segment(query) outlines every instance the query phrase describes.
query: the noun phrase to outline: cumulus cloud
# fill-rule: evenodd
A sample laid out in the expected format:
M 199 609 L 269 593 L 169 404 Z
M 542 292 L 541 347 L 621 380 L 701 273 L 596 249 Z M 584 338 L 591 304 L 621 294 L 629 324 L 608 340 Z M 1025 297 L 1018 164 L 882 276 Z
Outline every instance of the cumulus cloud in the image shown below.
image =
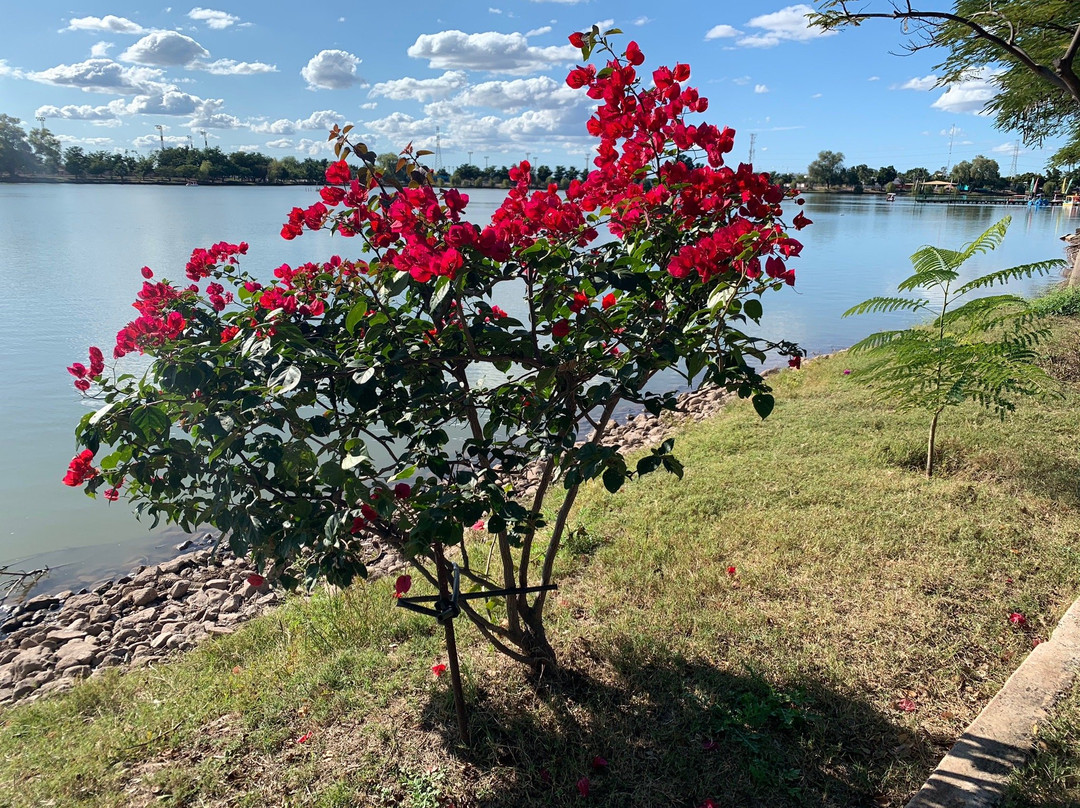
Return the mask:
M 752 18 L 744 25 L 749 28 L 760 29 L 760 33 L 751 34 L 735 40 L 737 45 L 743 47 L 772 47 L 784 42 L 805 42 L 829 36 L 836 35 L 837 31 L 812 28 L 808 25 L 807 15 L 814 10 L 808 5 L 798 4 L 783 8 L 778 11 Z
M 524 36 L 528 37 L 537 36 L 541 36 L 549 33 L 553 30 L 551 25 L 547 25 L 527 31 Z
M 259 133 L 282 135 L 290 135 L 301 130 L 315 131 L 320 130 L 327 131 L 337 124 L 342 124 L 343 116 L 333 110 L 321 110 L 312 113 L 308 118 L 299 120 L 281 119 L 271 122 L 259 122 L 251 124 L 252 131 Z
M 536 109 L 552 109 L 584 103 L 582 94 L 570 88 L 563 82 L 558 82 L 547 76 L 539 76 L 530 78 L 507 81 L 491 81 L 478 84 L 468 88 L 454 98 L 454 102 L 463 106 L 477 106 L 493 108 L 508 112 L 513 112 L 527 108 Z
M 994 72 L 985 70 L 968 80 L 949 85 L 941 96 L 932 103 L 932 108 L 954 113 L 961 112 L 982 114 L 986 105 L 998 91 Z
M 126 114 L 179 115 L 189 115 L 195 113 L 203 102 L 203 99 L 175 88 L 170 88 L 160 93 L 137 96 L 125 105 Z
M 148 148 L 155 149 L 161 146 L 162 137 L 157 134 L 149 134 L 135 138 L 132 142 L 136 148 Z M 163 139 L 166 146 L 184 146 L 189 145 L 188 136 L 184 135 L 164 135 Z
M 873 82 L 880 81 L 880 77 L 878 76 L 869 76 L 867 80 L 871 82 Z
M 363 85 L 367 83 L 356 71 L 362 60 L 353 54 L 342 50 L 331 49 L 321 51 L 310 59 L 306 66 L 299 71 L 308 84 L 308 89 L 346 89 L 358 84 Z
M 203 70 L 215 75 L 252 75 L 272 73 L 277 72 L 277 66 L 260 62 L 240 62 L 229 59 L 219 59 L 208 63 L 199 62 L 193 63 L 192 67 Z
M 293 141 L 284 138 L 267 141 L 265 145 L 270 148 L 280 149 L 293 148 Z
M 431 68 L 447 70 L 460 69 L 516 74 L 536 72 L 560 63 L 571 63 L 580 57 L 580 51 L 569 45 L 563 46 L 539 47 L 529 46 L 527 37 L 519 33 L 504 34 L 495 32 L 468 34 L 458 30 L 449 30 L 431 34 L 420 35 L 407 52 L 412 58 L 427 59 Z
M 157 69 L 142 67 L 128 67 L 108 59 L 99 58 L 68 65 L 63 64 L 41 71 L 24 74 L 27 78 L 42 83 L 81 89 L 85 91 L 129 95 L 159 91 L 162 86 L 159 80 L 163 72 Z
M 404 100 L 409 99 L 423 102 L 427 102 L 446 97 L 467 86 L 466 72 L 461 71 L 445 71 L 441 77 L 426 79 L 420 79 L 409 77 L 377 83 L 370 89 L 369 96 L 383 96 L 395 100 Z
M 210 53 L 193 39 L 175 31 L 155 31 L 142 38 L 119 55 L 121 60 L 145 65 L 166 66 L 187 66 L 210 57 Z
M 200 102 L 189 120 L 185 122 L 186 126 L 192 129 L 211 129 L 228 130 L 246 128 L 247 123 L 232 115 L 220 111 L 224 104 L 223 99 L 207 99 Z
M 119 123 L 117 110 L 111 105 L 66 105 L 62 107 L 51 105 L 45 105 L 35 110 L 35 117 L 44 117 L 52 119 L 75 120 L 89 121 L 93 123 L 109 125 L 114 123 Z
M 190 19 L 204 22 L 209 28 L 217 30 L 223 30 L 240 21 L 240 18 L 222 11 L 196 7 L 190 10 L 187 15 Z
M 1016 143 L 1006 143 L 993 147 L 991 150 L 992 153 L 1012 153 L 1016 147 Z
M 377 108 L 378 106 L 377 102 L 367 102 L 359 105 L 361 109 L 368 110 Z
M 645 16 L 640 16 L 631 22 L 636 26 L 642 26 L 652 22 L 652 18 Z
M 754 88 L 754 94 L 765 94 L 769 92 L 769 88 L 764 84 L 756 84 Z
M 66 145 L 77 146 L 86 146 L 96 150 L 111 146 L 114 142 L 112 138 L 106 137 L 94 137 L 84 138 L 60 134 L 55 135 L 60 141 Z
M 724 24 L 719 24 L 714 26 L 706 32 L 705 39 L 710 40 L 722 38 L 730 38 L 742 35 L 742 32 L 732 26 Z
M 24 78 L 26 75 L 22 70 L 10 66 L 6 60 L 0 59 L 0 77 Z
M 101 58 L 106 57 L 108 52 L 113 46 L 113 44 L 105 41 L 100 41 L 91 46 L 91 57 L 96 58 Z
M 932 90 L 938 85 L 938 78 L 933 75 L 927 75 L 929 76 L 912 78 L 900 85 L 893 88 L 895 89 L 925 91 Z
M 100 17 L 90 16 L 70 19 L 68 27 L 62 30 L 77 30 L 129 34 L 135 35 L 145 33 L 146 29 L 127 18 L 111 15 Z

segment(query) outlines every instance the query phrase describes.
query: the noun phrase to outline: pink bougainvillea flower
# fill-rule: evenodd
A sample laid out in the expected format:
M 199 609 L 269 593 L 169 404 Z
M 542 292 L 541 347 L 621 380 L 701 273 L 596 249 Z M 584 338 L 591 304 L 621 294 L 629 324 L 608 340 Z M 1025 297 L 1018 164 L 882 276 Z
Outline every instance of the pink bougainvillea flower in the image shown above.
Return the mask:
M 851 374 L 852 373 L 851 369 L 847 369 L 843 370 L 843 375 L 845 375 L 846 376 Z
M 640 66 L 644 61 L 644 57 L 636 41 L 632 41 L 628 43 L 625 51 L 626 59 L 632 66 Z
M 501 308 L 497 305 L 491 306 L 492 314 L 496 319 L 500 319 L 507 318 L 508 314 Z
M 303 744 L 310 740 L 313 734 L 312 732 L 307 732 L 302 735 L 295 741 L 299 744 Z
M 908 698 L 904 698 L 897 701 L 895 707 L 902 712 L 914 712 L 917 708 L 916 702 Z
M 477 531 L 481 531 L 485 530 L 486 524 L 485 519 L 481 518 L 474 523 L 471 527 L 472 530 Z
M 443 663 L 436 663 L 431 668 L 432 672 L 436 678 L 440 677 L 447 669 L 447 665 Z
M 1022 613 L 1014 612 L 1009 615 L 1008 619 L 1010 623 L 1021 628 L 1027 624 L 1027 618 Z
M 789 359 L 788 362 L 789 367 L 796 369 L 801 369 L 802 357 L 796 356 Z
M 110 488 L 105 491 L 103 495 L 106 500 L 111 502 L 119 500 L 119 490 L 116 488 Z
M 604 757 L 600 756 L 595 756 L 592 761 L 592 765 L 593 769 L 599 771 L 604 770 L 609 766 L 608 761 Z
M 719 808 L 718 804 L 713 800 L 711 798 L 707 798 L 698 808 Z
M 93 478 L 97 474 L 97 470 L 92 467 L 93 453 L 90 449 L 85 449 L 73 458 L 69 465 L 69 468 L 63 480 L 64 484 L 73 487 L 80 485 L 84 482 Z
M 405 574 L 400 576 L 396 579 L 395 586 L 395 598 L 402 598 L 411 588 L 412 581 L 411 576 Z
M 265 577 L 257 573 L 252 573 L 247 576 L 246 581 L 251 586 L 256 588 L 261 587 L 266 583 Z
M 142 278 L 149 279 L 153 278 L 153 272 L 148 266 L 143 266 L 141 269 Z
M 577 782 L 577 789 L 581 797 L 586 798 L 590 792 L 590 781 L 588 777 L 582 777 Z

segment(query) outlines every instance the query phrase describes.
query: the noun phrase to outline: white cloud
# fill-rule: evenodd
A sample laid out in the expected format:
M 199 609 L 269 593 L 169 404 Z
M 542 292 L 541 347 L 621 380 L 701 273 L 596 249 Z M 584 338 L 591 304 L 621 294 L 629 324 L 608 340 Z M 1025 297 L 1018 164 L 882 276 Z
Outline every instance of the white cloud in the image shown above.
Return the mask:
M 220 59 L 207 63 L 197 62 L 192 64 L 193 67 L 203 70 L 215 75 L 252 75 L 278 72 L 276 66 L 260 62 L 239 62 L 229 59 Z
M 1010 154 L 1014 151 L 1016 144 L 1014 143 L 1006 143 L 993 147 L 991 150 L 992 153 L 1006 153 Z
M 823 97 L 823 94 L 819 92 L 812 95 L 811 98 L 816 99 Z
M 897 87 L 893 89 L 925 91 L 933 90 L 938 84 L 938 79 L 934 74 L 919 78 L 912 78 Z
M 146 29 L 129 19 L 112 15 L 101 17 L 90 16 L 70 19 L 68 27 L 62 30 L 78 30 L 130 34 L 140 34 L 145 33 Z
M 57 138 L 64 144 L 74 146 L 87 146 L 96 150 L 113 145 L 113 139 L 108 137 L 92 137 L 86 138 L 57 134 Z
M 155 31 L 142 38 L 122 53 L 119 58 L 122 60 L 139 64 L 161 66 L 187 66 L 197 61 L 208 59 L 211 54 L 193 39 L 175 31 Z
M 880 81 L 880 77 L 878 76 L 869 76 L 867 80 L 871 82 L 873 82 Z
M 163 72 L 156 69 L 141 67 L 128 67 L 108 59 L 90 59 L 85 61 L 69 65 L 60 65 L 41 71 L 25 74 L 25 77 L 37 82 L 81 89 L 85 91 L 129 95 L 158 91 L 163 87 L 159 81 Z
M 160 93 L 137 96 L 127 103 L 124 109 L 127 114 L 176 115 L 190 115 L 195 113 L 204 102 L 201 98 L 179 90 L 175 88 L 170 88 Z
M 1000 91 L 995 79 L 1001 72 L 986 68 L 972 74 L 968 80 L 948 85 L 943 95 L 933 102 L 932 108 L 954 113 L 960 112 L 984 114 L 985 105 Z
M 240 21 L 240 18 L 222 11 L 195 7 L 187 15 L 191 20 L 202 21 L 211 29 L 220 30 L 227 28 Z
M 468 88 L 453 98 L 454 103 L 464 106 L 476 106 L 493 108 L 507 112 L 513 112 L 527 108 L 536 109 L 553 109 L 584 103 L 582 94 L 572 89 L 562 82 L 558 82 L 547 76 L 538 76 L 530 78 L 507 81 L 491 81 L 478 84 Z
M 752 18 L 746 23 L 746 27 L 762 29 L 761 33 L 749 35 L 737 40 L 736 44 L 743 47 L 772 47 L 787 41 L 804 42 L 837 34 L 836 30 L 823 30 L 809 26 L 806 16 L 814 10 L 805 3 L 786 7 L 778 11 Z
M 712 27 L 705 35 L 705 40 L 711 40 L 721 38 L 729 38 L 742 35 L 742 32 L 732 26 L 724 24 L 719 24 Z
M 308 82 L 308 89 L 346 89 L 357 84 L 364 85 L 365 81 L 356 71 L 362 60 L 350 53 L 340 50 L 332 49 L 322 51 L 311 58 L 305 67 L 300 70 L 301 76 Z
M 501 15 L 503 14 L 503 10 L 498 8 L 488 7 L 488 12 L 492 14 Z
M 11 67 L 6 60 L 0 59 L 0 77 L 25 78 L 26 74 L 20 69 Z
M 152 150 L 160 147 L 162 138 L 157 134 L 148 134 L 135 138 L 131 143 L 138 148 L 143 148 L 150 147 Z M 187 146 L 189 143 L 187 135 L 166 135 L 163 137 L 166 147 L 175 146 Z
M 266 146 L 270 148 L 280 149 L 293 148 L 293 141 L 283 138 L 266 142 Z
M 754 88 L 754 94 L 765 94 L 769 92 L 769 88 L 764 84 L 756 84 Z
M 647 24 L 653 20 L 646 16 L 641 16 L 632 21 L 632 24 L 636 26 L 642 26 Z
M 553 30 L 551 25 L 547 25 L 527 31 L 524 36 L 528 37 L 537 36 L 541 36 L 549 33 Z
M 113 46 L 113 44 L 105 41 L 100 41 L 91 46 L 91 57 L 96 58 L 101 58 L 106 57 L 108 52 Z
M 462 71 L 445 71 L 441 77 L 426 79 L 420 79 L 409 77 L 377 83 L 370 89 L 369 96 L 384 96 L 394 100 L 404 100 L 408 99 L 425 102 L 447 97 L 453 93 L 466 87 L 468 83 L 466 73 Z
M 91 105 L 66 105 L 62 107 L 46 105 L 38 108 L 35 112 L 35 117 L 45 117 L 51 119 L 80 120 L 98 123 L 111 123 L 118 120 L 118 112 L 110 105 L 95 106 Z
M 615 21 L 612 17 L 607 19 L 600 20 L 594 23 L 596 27 L 600 29 L 602 32 L 610 29 L 615 25 Z
M 290 135 L 300 130 L 306 130 L 313 131 L 318 130 L 327 131 L 335 125 L 343 123 L 343 116 L 333 110 L 321 110 L 312 113 L 308 118 L 299 120 L 279 119 L 272 122 L 258 122 L 251 124 L 252 131 L 259 133 L 282 135 Z
M 365 102 L 367 103 L 360 104 L 358 108 L 366 110 L 374 109 L 378 107 L 378 102 Z
M 495 32 L 468 34 L 458 30 L 449 30 L 431 34 L 420 35 L 407 52 L 410 57 L 427 60 L 432 69 L 461 69 L 512 73 L 529 73 L 545 69 L 553 64 L 572 62 L 580 57 L 580 51 L 570 46 L 532 47 L 525 36 L 519 33 L 504 34 Z
M 751 82 L 751 77 L 747 75 L 734 78 L 730 81 L 735 84 L 741 86 L 745 86 Z

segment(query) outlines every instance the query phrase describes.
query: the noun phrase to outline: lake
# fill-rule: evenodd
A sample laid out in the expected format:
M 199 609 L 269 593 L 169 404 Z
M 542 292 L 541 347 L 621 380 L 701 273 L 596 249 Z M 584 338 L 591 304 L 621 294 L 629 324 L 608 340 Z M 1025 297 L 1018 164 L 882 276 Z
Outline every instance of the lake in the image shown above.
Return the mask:
M 266 277 L 279 264 L 324 260 L 336 252 L 348 255 L 356 243 L 312 233 L 289 243 L 276 235 L 290 208 L 315 202 L 315 188 L 0 185 L 0 370 L 0 564 L 22 569 L 46 564 L 55 569 L 50 588 L 97 580 L 134 565 L 166 557 L 183 536 L 174 530 L 147 531 L 125 504 L 91 500 L 60 482 L 75 448 L 73 428 L 90 405 L 79 397 L 65 368 L 74 361 L 86 362 L 86 346 L 99 345 L 109 354 L 117 329 L 135 316 L 130 304 L 142 282 L 139 269 L 148 264 L 158 275 L 180 280 L 191 249 L 224 240 L 252 244 L 243 266 Z M 815 224 L 798 234 L 806 247 L 796 264 L 797 286 L 765 297 L 764 334 L 797 341 L 813 355 L 846 347 L 872 331 L 909 323 L 904 313 L 841 319 L 842 312 L 868 297 L 894 293 L 896 284 L 912 272 L 908 257 L 923 244 L 958 248 L 1007 213 L 1014 221 L 1001 249 L 970 263 L 972 274 L 1064 255 L 1059 237 L 1080 225 L 1063 210 L 917 204 L 902 200 L 890 204 L 880 197 L 809 195 L 804 212 Z M 502 199 L 502 192 L 469 189 L 471 219 L 483 221 Z M 1028 296 L 1052 286 L 1059 279 L 1037 278 L 1009 287 Z M 517 308 L 521 301 L 505 301 L 503 308 Z

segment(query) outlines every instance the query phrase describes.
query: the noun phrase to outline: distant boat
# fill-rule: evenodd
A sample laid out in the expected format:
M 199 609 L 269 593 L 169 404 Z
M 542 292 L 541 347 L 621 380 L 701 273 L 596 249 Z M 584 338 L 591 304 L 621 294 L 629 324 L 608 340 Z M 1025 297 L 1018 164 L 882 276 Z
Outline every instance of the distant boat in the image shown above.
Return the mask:
M 200 184 L 195 180 L 189 180 L 186 182 L 186 186 L 197 186 Z
M 1062 202 L 1062 207 L 1066 209 L 1075 207 L 1080 209 L 1080 194 L 1073 194 L 1066 197 Z
M 894 202 L 896 198 L 896 194 L 891 192 L 886 195 L 886 201 L 889 202 Z

